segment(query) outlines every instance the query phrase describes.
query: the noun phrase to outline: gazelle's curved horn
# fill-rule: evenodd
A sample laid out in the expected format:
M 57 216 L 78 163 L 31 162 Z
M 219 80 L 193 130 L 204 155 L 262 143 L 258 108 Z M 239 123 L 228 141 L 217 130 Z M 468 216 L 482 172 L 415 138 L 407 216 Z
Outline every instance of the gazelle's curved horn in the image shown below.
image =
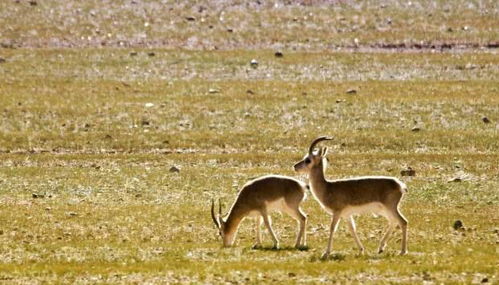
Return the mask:
M 215 217 L 215 213 L 214 206 L 215 208 L 214 201 L 212 198 L 211 211 L 211 216 L 217 228 L 220 228 L 220 225 L 218 220 L 216 216 Z
M 332 140 L 332 138 L 330 137 L 324 136 L 323 136 L 316 138 L 311 144 L 309 150 L 309 154 L 313 154 L 312 153 L 316 145 L 320 142 L 326 140 Z

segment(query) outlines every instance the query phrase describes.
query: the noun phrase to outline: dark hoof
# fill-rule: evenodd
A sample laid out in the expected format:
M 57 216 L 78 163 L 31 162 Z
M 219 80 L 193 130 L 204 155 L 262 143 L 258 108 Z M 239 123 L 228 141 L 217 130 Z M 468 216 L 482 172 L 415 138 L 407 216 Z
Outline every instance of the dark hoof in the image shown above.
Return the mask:
M 298 246 L 295 246 L 296 249 L 300 251 L 305 251 L 309 250 L 309 247 L 306 245 L 302 245 Z
M 262 249 L 262 245 L 260 244 L 255 244 L 251 247 L 253 250 Z
M 321 257 L 320 259 L 323 260 L 327 260 L 329 258 L 330 254 L 329 252 L 324 252 Z

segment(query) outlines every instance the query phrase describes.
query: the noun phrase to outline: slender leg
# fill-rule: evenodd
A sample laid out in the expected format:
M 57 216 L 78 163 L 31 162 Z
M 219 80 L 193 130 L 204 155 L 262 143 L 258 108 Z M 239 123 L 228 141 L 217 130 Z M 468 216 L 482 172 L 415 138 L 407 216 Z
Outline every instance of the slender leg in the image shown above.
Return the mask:
M 261 234 L 260 227 L 262 222 L 262 218 L 261 216 L 257 216 L 255 220 L 255 225 L 256 241 L 255 245 L 253 247 L 254 249 L 261 248 Z
M 400 255 L 405 255 L 407 252 L 407 228 L 408 222 L 406 218 L 402 215 L 398 209 L 398 205 L 395 205 L 389 213 L 394 224 L 397 223 L 401 227 L 402 231 L 402 243 Z
M 389 221 L 388 221 L 389 223 L 385 233 L 382 238 L 379 246 L 378 253 L 382 253 L 384 250 L 386 246 L 388 240 L 392 232 L 395 225 L 390 219 Z
M 264 222 L 265 225 L 270 233 L 274 243 L 274 249 L 278 249 L 279 247 L 279 242 L 272 228 L 271 224 L 271 220 L 269 216 L 265 213 L 266 214 L 262 214 L 262 215 Z
M 306 229 L 307 221 L 307 217 L 305 213 L 299 208 L 298 209 L 301 218 L 300 221 L 300 230 L 302 234 L 301 237 L 302 237 L 302 241 L 301 245 L 302 247 L 306 247 L 307 243 L 307 239 L 306 238 L 307 234 Z
M 356 243 L 359 248 L 360 252 L 360 254 L 364 254 L 364 248 L 356 232 L 356 229 L 355 222 L 352 216 L 350 216 L 348 220 L 349 220 L 349 222 L 348 224 L 352 235 Z
M 330 230 L 330 234 L 326 250 L 322 256 L 322 258 L 327 258 L 329 255 L 331 251 L 333 236 L 333 235 L 336 230 L 340 220 L 340 213 L 334 213 L 332 219 Z
M 306 226 L 307 218 L 305 214 L 298 208 L 295 213 L 296 217 L 295 218 L 298 222 L 299 226 L 299 230 L 296 241 L 295 246 L 295 248 L 299 248 L 302 246 L 306 246 Z
M 397 213 L 398 222 L 402 230 L 402 246 L 401 250 L 400 255 L 404 255 L 407 254 L 407 228 L 408 222 L 406 218 L 402 215 L 398 209 L 397 208 L 396 215 Z
M 306 227 L 307 217 L 300 208 L 288 207 L 286 212 L 292 217 L 296 220 L 299 226 L 299 230 L 297 236 L 295 244 L 295 248 L 299 248 L 302 246 L 306 246 Z

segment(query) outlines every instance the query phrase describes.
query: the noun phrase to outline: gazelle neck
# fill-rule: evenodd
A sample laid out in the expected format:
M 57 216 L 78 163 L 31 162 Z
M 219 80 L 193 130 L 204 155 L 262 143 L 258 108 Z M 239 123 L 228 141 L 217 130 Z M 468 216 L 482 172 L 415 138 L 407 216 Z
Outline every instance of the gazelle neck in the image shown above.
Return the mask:
M 244 213 L 240 213 L 240 212 L 237 207 L 233 206 L 224 220 L 225 220 L 224 233 L 225 235 L 228 239 L 230 244 L 232 244 L 235 239 L 235 236 L 237 232 L 239 225 L 242 220 L 244 216 Z
M 312 190 L 317 197 L 322 201 L 323 195 L 326 191 L 327 187 L 327 182 L 324 175 L 324 166 L 325 162 L 320 163 L 320 164 L 313 166 L 309 174 L 309 179 Z

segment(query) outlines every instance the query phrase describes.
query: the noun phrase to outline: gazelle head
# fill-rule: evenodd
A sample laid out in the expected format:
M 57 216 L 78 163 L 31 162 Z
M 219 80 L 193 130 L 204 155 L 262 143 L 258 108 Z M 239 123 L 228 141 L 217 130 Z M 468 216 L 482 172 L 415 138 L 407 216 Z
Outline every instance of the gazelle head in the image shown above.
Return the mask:
M 233 245 L 235 236 L 233 231 L 230 228 L 229 230 L 226 223 L 222 217 L 222 205 L 220 201 L 219 202 L 219 211 L 218 215 L 215 215 L 215 204 L 213 199 L 212 198 L 211 211 L 211 216 L 215 225 L 219 231 L 219 233 L 222 238 L 224 247 L 228 247 Z
M 314 166 L 319 166 L 317 165 L 324 164 L 322 165 L 324 168 L 326 163 L 325 158 L 327 153 L 328 147 L 320 148 L 316 151 L 314 151 L 315 146 L 320 142 L 326 140 L 333 140 L 329 137 L 323 136 L 315 139 L 310 146 L 308 154 L 300 161 L 294 165 L 294 169 L 296 172 L 308 174 Z

